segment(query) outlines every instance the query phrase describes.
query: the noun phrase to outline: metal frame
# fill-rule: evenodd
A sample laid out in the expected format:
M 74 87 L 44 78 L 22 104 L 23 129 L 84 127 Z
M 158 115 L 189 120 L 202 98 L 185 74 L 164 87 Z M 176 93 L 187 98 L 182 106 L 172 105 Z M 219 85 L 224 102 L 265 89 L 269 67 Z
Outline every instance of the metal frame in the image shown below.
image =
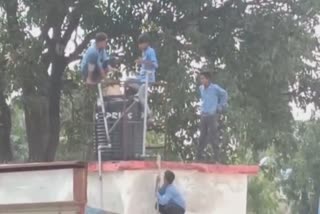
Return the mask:
M 102 154 L 103 150 L 113 147 L 110 141 L 109 128 L 108 129 L 107 117 L 105 109 L 103 96 L 102 92 L 101 83 L 99 83 L 98 86 L 99 97 L 102 111 L 103 115 L 104 124 L 106 133 L 107 145 L 98 145 L 98 160 L 99 170 L 100 196 L 100 208 L 103 209 L 103 185 L 102 168 Z
M 161 156 L 159 153 L 157 156 L 157 164 L 158 172 L 158 176 L 161 176 Z M 157 195 L 157 193 L 156 194 L 156 198 L 157 210 L 157 214 L 161 213 L 160 212 L 159 209 L 159 205 Z M 160 186 L 159 186 L 161 184 L 157 184 L 159 185 L 156 188 L 157 192 L 159 190 Z
M 104 209 L 103 204 L 104 199 L 103 194 L 103 177 L 102 154 L 103 151 L 112 147 L 112 146 L 110 142 L 110 134 L 115 128 L 120 121 L 129 111 L 138 101 L 136 100 L 127 108 L 121 116 L 121 117 L 118 118 L 110 129 L 109 131 L 107 121 L 107 116 L 105 110 L 104 102 L 103 101 L 103 97 L 102 93 L 101 84 L 98 85 L 100 100 L 102 103 L 102 109 L 104 120 L 105 128 L 106 132 L 107 140 L 109 144 L 107 145 L 98 145 L 98 156 L 99 176 L 99 182 L 100 196 L 99 194 L 100 202 L 100 208 L 103 209 Z M 145 144 L 143 144 L 143 149 L 145 152 Z M 146 115 L 145 114 L 145 117 L 146 119 Z M 145 113 L 146 114 L 146 110 Z
M 143 147 L 142 156 L 146 156 L 146 142 L 147 126 L 147 115 L 148 107 L 147 109 L 148 103 L 148 96 L 149 80 L 149 76 L 151 72 L 149 71 L 147 71 L 146 74 L 145 91 L 144 108 L 144 117 L 143 134 Z
M 138 100 L 134 99 L 134 101 L 124 112 L 121 116 L 113 125 L 110 130 L 109 130 L 107 118 L 102 91 L 101 83 L 99 83 L 98 86 L 99 97 L 102 111 L 106 135 L 107 143 L 109 144 L 105 145 L 98 145 L 98 158 L 99 172 L 100 194 L 100 208 L 103 209 L 103 200 L 104 202 L 103 193 L 103 178 L 102 174 L 103 170 L 102 161 L 102 153 L 103 151 L 112 147 L 112 145 L 110 141 L 110 133 L 114 130 L 116 126 L 120 121 L 138 101 Z M 148 97 L 149 79 L 150 71 L 147 71 L 146 74 L 145 90 L 144 109 L 143 133 L 143 146 L 142 157 L 147 157 L 146 152 L 146 143 L 147 125 Z M 138 67 L 136 64 L 136 68 L 138 71 Z
M 111 147 L 110 138 L 109 132 L 108 128 L 107 117 L 105 109 L 103 96 L 102 91 L 101 83 L 98 84 L 99 97 L 102 111 L 103 115 L 104 123 L 106 134 L 107 142 L 109 147 Z
M 122 114 L 114 123 L 112 127 L 110 128 L 109 133 L 110 133 L 114 130 L 116 126 L 120 121 L 130 110 L 136 103 L 138 103 L 135 99 L 134 102 L 127 108 L 126 109 Z

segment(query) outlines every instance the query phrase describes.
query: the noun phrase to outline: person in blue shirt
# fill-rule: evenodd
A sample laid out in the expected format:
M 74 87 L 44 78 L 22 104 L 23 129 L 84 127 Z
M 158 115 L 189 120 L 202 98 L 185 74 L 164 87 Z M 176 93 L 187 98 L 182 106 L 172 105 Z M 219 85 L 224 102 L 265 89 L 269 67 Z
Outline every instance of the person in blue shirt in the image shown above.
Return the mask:
M 186 203 L 184 198 L 180 192 L 178 190 L 173 184 L 175 178 L 175 174 L 172 171 L 168 170 L 164 172 L 164 180 L 163 184 L 161 188 L 157 189 L 156 193 L 157 199 L 157 205 L 161 214 L 184 214 L 186 209 Z M 157 179 L 156 183 L 156 187 L 158 187 L 160 183 L 160 176 L 158 176 Z
M 155 82 L 155 76 L 156 70 L 158 67 L 158 62 L 156 53 L 154 49 L 150 46 L 151 40 L 148 34 L 143 34 L 139 36 L 138 41 L 138 46 L 139 48 L 142 52 L 142 58 L 140 58 L 135 61 L 138 66 L 140 66 L 140 71 L 136 79 L 131 79 L 126 82 L 126 85 L 131 88 L 132 88 L 137 92 L 136 96 L 140 103 L 143 108 L 147 108 L 147 116 L 150 120 L 151 118 L 151 112 L 148 105 L 144 107 L 145 101 L 145 92 L 146 80 L 148 77 L 148 84 L 151 85 Z
M 203 158 L 202 154 L 207 144 L 211 144 L 214 151 L 216 162 L 219 158 L 218 131 L 218 123 L 219 115 L 225 111 L 227 107 L 228 95 L 226 91 L 218 85 L 211 82 L 210 72 L 202 72 L 200 76 L 201 87 L 200 85 L 201 104 L 200 131 L 199 145 L 198 150 L 196 156 L 197 160 L 201 160 Z
M 94 85 L 98 83 L 102 78 L 104 78 L 109 68 L 108 63 L 109 57 L 106 50 L 108 37 L 105 33 L 98 33 L 95 38 L 95 42 L 87 49 L 83 57 L 81 64 L 81 71 L 83 78 L 86 83 L 90 85 Z
M 139 79 L 141 83 L 146 83 L 147 73 L 149 73 L 148 78 L 148 82 L 151 84 L 155 82 L 155 74 L 156 70 L 158 67 L 158 62 L 155 50 L 150 46 L 151 39 L 150 38 L 148 34 L 142 34 L 138 39 L 138 44 L 139 48 L 142 52 L 142 58 L 140 58 L 135 61 L 137 65 L 141 66 L 140 72 L 138 78 Z

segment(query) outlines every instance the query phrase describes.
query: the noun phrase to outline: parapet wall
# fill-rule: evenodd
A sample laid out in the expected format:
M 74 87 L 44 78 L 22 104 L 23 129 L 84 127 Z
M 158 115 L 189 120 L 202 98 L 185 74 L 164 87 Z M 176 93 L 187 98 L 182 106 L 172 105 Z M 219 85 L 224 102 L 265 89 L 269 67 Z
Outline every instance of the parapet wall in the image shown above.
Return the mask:
M 111 213 L 124 214 L 151 214 L 156 213 L 154 206 L 156 202 L 155 193 L 155 179 L 159 172 L 155 162 L 141 161 L 128 161 L 124 162 L 105 162 L 102 166 L 102 180 L 100 180 L 97 163 L 89 164 L 88 169 L 86 164 L 74 162 L 68 163 L 44 163 L 13 165 L 0 165 L 0 213 L 13 214 L 84 214 L 85 206 L 105 210 Z M 162 162 L 162 171 L 169 169 L 175 172 L 176 176 L 175 184 L 185 197 L 187 204 L 187 214 L 246 214 L 247 186 L 248 176 L 258 173 L 258 166 L 229 166 L 198 164 L 189 164 L 169 162 Z
M 174 171 L 176 175 L 176 179 L 175 184 L 186 198 L 187 206 L 187 214 L 235 214 L 246 214 L 247 186 L 247 180 L 248 176 L 258 173 L 258 167 L 252 166 L 219 166 L 199 164 L 163 163 L 163 170 L 170 169 Z M 103 168 L 103 209 L 112 212 L 122 214 L 131 214 L 135 213 L 144 214 L 150 214 L 155 213 L 154 206 L 156 201 L 155 196 L 155 179 L 158 173 L 156 169 L 156 164 L 152 162 L 121 162 L 119 163 L 104 163 Z M 100 198 L 100 182 L 96 164 L 89 165 L 88 186 L 88 205 L 94 207 L 101 207 Z
M 87 165 L 83 163 L 73 162 L 63 162 L 58 163 L 42 163 L 26 164 L 0 165 L 0 213 L 11 214 L 34 214 L 38 213 L 45 214 L 84 214 L 87 198 Z

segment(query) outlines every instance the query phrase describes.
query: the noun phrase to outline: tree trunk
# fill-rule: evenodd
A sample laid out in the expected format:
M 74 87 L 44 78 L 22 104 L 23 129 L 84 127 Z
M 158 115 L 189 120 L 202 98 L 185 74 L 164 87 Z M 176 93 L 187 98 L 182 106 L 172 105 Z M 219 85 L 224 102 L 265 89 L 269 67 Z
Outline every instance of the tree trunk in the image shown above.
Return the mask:
M 40 162 L 45 160 L 45 149 L 48 144 L 50 130 L 49 129 L 49 108 L 48 99 L 43 96 L 29 95 L 31 96 L 25 96 L 24 103 L 24 107 L 26 127 L 29 151 L 29 162 Z
M 52 65 L 52 75 L 50 81 L 49 105 L 49 110 L 50 130 L 50 134 L 49 143 L 46 149 L 46 161 L 54 161 L 57 150 L 59 144 L 60 130 L 60 105 L 62 85 L 62 76 L 67 64 L 65 56 L 60 56 L 56 55 L 54 61 Z
M 13 157 L 12 152 L 10 141 L 11 127 L 11 114 L 10 109 L 6 102 L 4 95 L 0 92 L 0 163 L 5 163 L 12 160 Z

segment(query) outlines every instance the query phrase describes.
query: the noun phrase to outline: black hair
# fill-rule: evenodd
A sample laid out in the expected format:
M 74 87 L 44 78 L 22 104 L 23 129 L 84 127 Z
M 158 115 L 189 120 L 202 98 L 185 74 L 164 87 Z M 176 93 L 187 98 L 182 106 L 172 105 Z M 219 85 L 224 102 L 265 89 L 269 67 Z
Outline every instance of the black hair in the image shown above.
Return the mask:
M 142 34 L 141 34 L 138 39 L 138 44 L 141 44 L 146 43 L 150 44 L 151 42 L 150 36 L 146 33 Z
M 175 178 L 175 175 L 172 171 L 168 170 L 166 171 L 165 172 L 164 176 L 166 180 L 169 184 L 172 184 Z
M 107 34 L 103 32 L 99 32 L 101 33 L 97 33 L 95 39 L 96 42 L 99 42 L 106 41 L 108 38 Z
M 202 72 L 199 74 L 209 80 L 211 80 L 211 73 L 206 71 L 204 72 Z

